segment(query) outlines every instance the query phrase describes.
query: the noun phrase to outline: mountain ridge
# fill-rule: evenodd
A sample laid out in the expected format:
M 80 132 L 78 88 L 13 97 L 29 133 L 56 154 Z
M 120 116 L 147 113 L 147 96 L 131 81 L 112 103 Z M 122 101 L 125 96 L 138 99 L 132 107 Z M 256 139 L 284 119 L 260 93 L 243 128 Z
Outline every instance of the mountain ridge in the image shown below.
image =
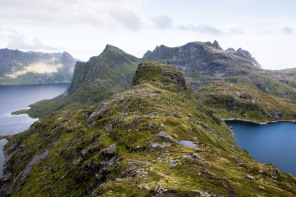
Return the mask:
M 269 94 L 290 99 L 296 99 L 296 86 L 295 73 L 293 69 L 281 71 L 271 71 L 263 69 L 253 65 L 250 53 L 241 49 L 236 50 L 230 49 L 225 51 L 220 47 L 218 42 L 192 42 L 179 47 L 170 48 L 163 45 L 156 47 L 156 51 L 152 52 L 147 52 L 142 60 L 126 53 L 122 50 L 111 45 L 107 44 L 101 55 L 92 58 L 87 62 L 77 62 L 71 83 L 65 93 L 52 100 L 41 101 L 31 105 L 31 110 L 27 111 L 20 111 L 17 113 L 27 113 L 32 117 L 42 117 L 54 111 L 66 109 L 77 109 L 89 106 L 95 102 L 100 101 L 108 97 L 109 93 L 118 93 L 128 86 L 136 69 L 136 65 L 145 60 L 150 60 L 162 63 L 167 63 L 178 68 L 184 73 L 188 87 L 193 91 L 210 84 L 214 82 L 224 81 L 241 85 L 248 86 L 253 89 L 257 89 Z M 116 87 L 115 83 L 120 84 L 116 88 L 109 91 L 96 92 L 97 96 L 90 94 L 92 91 L 90 88 L 98 86 L 100 90 L 105 88 L 101 85 L 112 84 Z M 95 67 L 101 67 L 95 62 L 100 62 L 104 65 L 105 73 L 97 74 L 101 71 Z M 125 71 L 119 69 L 114 65 L 132 65 Z M 245 58 L 248 55 L 247 65 L 242 64 L 240 60 Z M 179 50 L 183 51 L 180 58 L 175 57 Z M 162 58 L 166 52 L 171 59 Z M 79 92 L 75 93 L 83 83 L 84 86 Z M 159 58 L 154 57 L 159 50 Z M 83 91 L 86 91 L 88 96 L 83 95 Z M 233 53 L 239 59 L 233 58 Z M 100 75 L 100 77 L 94 77 L 94 75 Z M 183 58 L 189 56 L 188 60 Z M 129 76 L 127 81 L 125 75 Z M 199 64 L 203 65 L 199 69 Z M 89 80 L 84 80 L 86 76 Z M 92 65 L 92 70 L 89 65 Z M 214 51 L 212 56 L 212 49 Z M 205 61 L 205 63 L 199 63 Z
M 52 112 L 68 109 L 80 109 L 101 101 L 112 95 L 122 91 L 129 86 L 132 81 L 134 74 L 140 59 L 128 54 L 114 46 L 110 45 L 106 45 L 105 49 L 100 55 L 92 57 L 86 62 L 77 61 L 74 71 L 73 77 L 71 83 L 65 92 L 53 99 L 40 101 L 34 104 L 30 105 L 31 109 L 29 110 L 22 110 L 16 113 L 27 113 L 32 117 L 44 117 Z
M 223 50 L 219 45 L 219 43 L 214 41 L 213 43 L 209 42 L 191 42 L 179 47 L 167 47 L 163 45 L 157 47 L 151 52 L 144 55 L 144 60 L 148 60 L 155 61 L 172 65 L 180 69 L 184 74 L 188 84 L 192 90 L 196 90 L 213 82 L 224 81 L 238 84 L 261 90 L 267 93 L 274 95 L 292 99 L 296 99 L 296 92 L 295 77 L 288 77 L 289 73 L 293 76 L 293 70 L 288 70 L 288 74 L 281 71 L 276 72 L 268 70 L 262 69 L 260 65 L 252 56 L 249 52 L 240 48 L 236 51 L 232 49 Z M 276 73 L 277 77 L 273 77 Z

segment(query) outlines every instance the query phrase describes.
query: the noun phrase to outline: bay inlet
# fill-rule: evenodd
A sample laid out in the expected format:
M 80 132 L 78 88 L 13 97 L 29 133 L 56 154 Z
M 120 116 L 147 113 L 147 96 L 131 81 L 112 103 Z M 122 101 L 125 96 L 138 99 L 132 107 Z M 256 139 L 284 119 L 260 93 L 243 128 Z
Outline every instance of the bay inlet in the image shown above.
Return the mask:
M 37 119 L 31 119 L 28 115 L 24 114 L 20 115 L 11 115 L 12 112 L 22 109 L 27 109 L 29 105 L 38 101 L 45 99 L 50 99 L 55 97 L 61 94 L 65 91 L 69 84 L 48 84 L 44 85 L 20 85 L 4 86 L 0 86 L 0 135 L 10 135 L 18 133 L 24 131 L 30 127 Z M 3 164 L 5 158 L 2 150 L 7 141 L 5 138 L 0 141 L 0 175 L 2 174 Z
M 253 158 L 260 162 L 265 163 L 271 163 L 276 164 L 277 168 L 283 171 L 291 174 L 296 176 L 296 123 L 290 122 L 281 122 L 271 123 L 263 125 L 258 124 L 249 122 L 237 121 L 224 121 L 227 125 L 232 127 L 237 144 L 243 149 L 246 149 Z

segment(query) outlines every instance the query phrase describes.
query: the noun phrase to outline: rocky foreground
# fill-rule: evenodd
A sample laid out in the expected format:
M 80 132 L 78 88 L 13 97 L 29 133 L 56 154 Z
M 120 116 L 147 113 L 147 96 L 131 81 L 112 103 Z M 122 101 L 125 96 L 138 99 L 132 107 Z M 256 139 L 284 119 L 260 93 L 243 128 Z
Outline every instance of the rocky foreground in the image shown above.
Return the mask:
M 10 137 L 4 151 L 6 158 L 4 169 L 4 174 L 1 178 L 1 196 L 183 196 L 295 196 L 296 190 L 296 178 L 277 169 L 275 165 L 259 163 L 248 154 L 237 146 L 230 130 L 213 112 L 204 107 L 198 99 L 187 88 L 182 73 L 174 67 L 153 62 L 144 62 L 139 65 L 130 88 L 99 103 L 82 110 L 57 112 L 33 124 L 27 131 Z M 192 142 L 195 146 L 180 145 L 180 140 L 187 140 Z

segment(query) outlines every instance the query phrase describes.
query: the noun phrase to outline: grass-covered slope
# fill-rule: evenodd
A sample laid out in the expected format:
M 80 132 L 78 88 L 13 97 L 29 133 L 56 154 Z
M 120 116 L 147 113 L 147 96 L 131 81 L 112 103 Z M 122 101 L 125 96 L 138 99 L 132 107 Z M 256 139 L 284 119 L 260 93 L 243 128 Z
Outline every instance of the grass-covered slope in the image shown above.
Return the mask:
M 70 85 L 65 93 L 53 99 L 40 101 L 34 104 L 30 105 L 31 109 L 24 111 L 32 117 L 37 117 L 41 118 L 53 112 L 68 109 L 80 109 L 101 101 L 112 95 L 122 91 L 129 86 L 133 78 L 135 71 L 140 60 L 135 57 L 130 55 L 115 47 L 107 45 L 104 51 L 99 56 L 90 58 L 89 62 L 77 62 L 75 68 L 73 77 Z M 19 113 L 25 113 L 23 111 L 19 111 Z
M 205 86 L 194 92 L 195 97 L 197 98 L 200 103 L 213 111 L 217 117 L 228 119 L 234 118 L 248 120 L 255 122 L 263 122 L 283 120 L 296 120 L 296 101 L 278 97 L 263 92 L 249 87 L 231 83 L 225 82 L 216 82 L 206 86 Z
M 237 146 L 228 127 L 205 108 L 201 106 L 184 85 L 185 81 L 181 73 L 173 67 L 150 62 L 144 62 L 139 66 L 133 81 L 133 86 L 121 93 L 117 94 L 102 102 L 82 110 L 57 112 L 35 123 L 27 131 L 10 137 L 4 151 L 6 158 L 4 169 L 4 174 L 1 178 L 1 195 L 22 196 L 191 196 L 213 196 L 218 195 L 231 196 L 294 196 L 296 192 L 296 179 L 292 176 L 281 171 L 271 164 L 262 164 L 257 162 Z M 189 147 L 178 144 L 179 140 L 190 140 L 195 143 L 197 147 Z

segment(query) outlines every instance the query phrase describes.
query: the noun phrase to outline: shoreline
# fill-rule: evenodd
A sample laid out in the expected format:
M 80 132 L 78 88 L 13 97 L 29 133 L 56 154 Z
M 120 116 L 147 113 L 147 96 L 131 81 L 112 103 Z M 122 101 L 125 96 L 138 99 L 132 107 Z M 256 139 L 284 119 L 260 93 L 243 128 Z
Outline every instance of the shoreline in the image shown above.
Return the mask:
M 7 141 L 10 136 L 11 135 L 0 135 L 0 140 L 6 139 Z
M 43 83 L 29 84 L 0 84 L 0 86 L 26 86 L 41 85 L 59 85 L 60 84 L 61 85 L 66 84 L 70 84 L 71 82 L 68 83 L 64 82 L 65 83 Z
M 247 119 L 235 118 L 226 118 L 224 119 L 220 119 L 224 122 L 225 121 L 237 121 L 248 122 L 256 124 L 263 125 L 274 123 L 281 122 L 287 122 L 296 123 L 296 120 L 277 120 L 269 121 L 261 122 L 254 120 Z

